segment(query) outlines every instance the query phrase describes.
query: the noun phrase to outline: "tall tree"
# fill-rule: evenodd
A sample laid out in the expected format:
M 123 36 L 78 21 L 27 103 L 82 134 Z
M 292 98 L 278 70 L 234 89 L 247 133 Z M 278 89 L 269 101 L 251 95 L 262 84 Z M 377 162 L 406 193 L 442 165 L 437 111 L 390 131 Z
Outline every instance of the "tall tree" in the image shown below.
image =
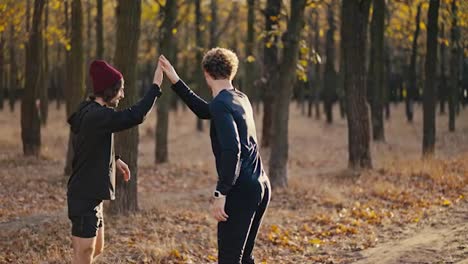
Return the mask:
M 9 101 L 10 111 L 13 112 L 15 107 L 16 96 L 16 92 L 18 88 L 19 84 L 18 79 L 18 67 L 16 53 L 17 50 L 15 45 L 16 41 L 15 36 L 15 27 L 12 22 L 10 26 L 10 30 L 9 55 L 10 68 L 9 85 Z
M 371 110 L 373 138 L 376 141 L 382 141 L 385 139 L 384 134 L 383 107 L 384 79 L 384 39 L 385 5 L 385 0 L 373 0 L 373 10 L 371 26 L 370 62 L 368 80 L 368 89 L 373 91 L 371 101 Z
M 408 122 L 413 122 L 413 102 L 416 97 L 418 93 L 417 82 L 416 67 L 416 63 L 418 51 L 418 38 L 420 30 L 420 18 L 422 2 L 418 5 L 415 23 L 416 28 L 414 33 L 410 61 L 408 77 L 408 81 L 406 97 L 406 114 Z
M 347 103 L 346 103 L 348 123 L 348 139 L 349 161 L 349 167 L 355 169 L 372 167 L 372 163 L 370 151 L 370 142 L 368 110 L 366 102 L 366 80 L 365 76 L 366 72 L 364 63 L 366 60 L 366 46 L 368 19 L 371 0 L 363 0 L 357 1 L 342 0 L 343 24 L 344 27 L 342 33 L 344 63 L 344 75 Z
M 315 86 L 315 93 L 314 97 L 315 103 L 315 120 L 319 120 L 321 115 L 320 112 L 320 96 L 322 84 L 320 72 L 321 63 L 322 62 L 318 61 L 315 65 L 315 76 L 314 80 Z M 314 33 L 314 47 L 316 54 L 321 54 L 320 51 L 320 34 L 319 15 L 319 11 L 315 12 Z
M 33 21 L 31 30 L 29 34 L 29 39 L 27 44 L 26 61 L 26 82 L 21 107 L 21 131 L 23 146 L 23 153 L 28 156 L 31 155 L 37 156 L 40 154 L 41 140 L 41 133 L 38 107 L 36 103 L 39 94 L 40 84 L 39 79 L 42 68 L 42 44 L 41 46 L 42 38 L 42 14 L 45 1 L 43 0 L 35 0 L 34 2 Z
M 115 66 L 121 71 L 125 79 L 126 94 L 125 99 L 119 108 L 127 108 L 136 103 L 139 94 L 137 88 L 136 82 L 137 74 L 136 68 L 137 60 L 138 44 L 140 33 L 141 0 L 118 0 L 116 11 L 117 26 L 116 39 L 116 45 L 114 59 Z M 116 177 L 116 191 L 119 195 L 111 203 L 110 209 L 112 213 L 119 214 L 126 214 L 130 212 L 134 212 L 138 210 L 137 190 L 138 170 L 138 144 L 139 140 L 138 133 L 138 126 L 124 131 L 117 134 L 116 141 L 115 150 L 128 165 L 132 175 L 132 180 L 126 183 L 124 182 L 122 177 Z
M 4 97 L 7 87 L 5 83 L 6 76 L 5 72 L 5 57 L 4 48 L 5 44 L 4 33 L 0 31 L 0 110 L 3 110 L 4 106 Z
M 96 58 L 103 59 L 104 57 L 104 45 L 103 41 L 104 37 L 103 24 L 103 0 L 97 0 L 97 5 L 96 26 Z
M 83 27 L 83 12 L 81 0 L 72 0 L 71 11 L 71 51 L 69 57 L 69 64 L 67 67 L 66 82 L 70 84 L 70 88 L 66 90 L 66 110 L 67 116 L 70 116 L 72 112 L 76 110 L 80 102 L 84 99 L 85 93 L 84 64 Z M 71 162 L 73 158 L 73 148 L 71 141 L 72 134 L 70 130 L 66 165 L 65 168 L 65 175 L 69 175 L 71 172 Z
M 196 65 L 200 66 L 202 61 L 203 55 L 204 45 L 203 30 L 202 32 L 203 21 L 202 23 L 203 18 L 201 6 L 201 0 L 195 0 L 195 33 L 196 51 L 195 49 L 196 55 Z M 204 83 L 203 74 L 201 67 L 195 67 L 195 77 L 196 89 L 198 90 L 199 94 L 203 96 L 206 95 L 205 89 L 202 88 Z M 197 119 L 197 131 L 204 131 L 204 123 L 202 119 Z
M 209 47 L 212 48 L 216 47 L 218 44 L 218 19 L 217 15 L 218 9 L 218 1 L 216 0 L 211 0 L 210 3 L 210 10 L 211 20 L 209 26 L 210 36 Z
M 336 79 L 337 75 L 335 67 L 335 45 L 334 36 L 336 28 L 334 20 L 334 15 L 333 4 L 328 4 L 327 17 L 329 27 L 326 34 L 326 59 L 324 77 L 324 110 L 326 117 L 326 122 L 330 125 L 333 121 L 333 105 L 336 95 L 336 87 L 337 83 Z
M 264 82 L 263 95 L 263 109 L 262 132 L 262 147 L 269 147 L 272 131 L 272 121 L 273 117 L 272 113 L 273 107 L 273 88 L 277 81 L 278 75 L 276 74 L 278 71 L 278 33 L 279 17 L 281 6 L 281 0 L 268 0 L 266 4 L 264 15 L 265 15 L 265 28 L 266 36 L 264 40 L 263 72 L 262 73 Z
M 282 187 L 286 187 L 288 182 L 287 162 L 288 160 L 288 131 L 289 109 L 290 100 L 292 93 L 292 89 L 295 78 L 297 59 L 298 61 L 298 53 L 300 33 L 304 25 L 304 12 L 306 5 L 306 0 L 291 1 L 291 12 L 286 31 L 283 36 L 284 50 L 282 59 L 279 68 L 279 81 L 275 87 L 274 92 L 274 108 L 272 130 L 275 132 L 271 134 L 271 153 L 269 165 L 269 173 L 273 186 Z
M 426 156 L 432 155 L 434 151 L 436 130 L 435 125 L 435 85 L 434 87 L 437 61 L 437 47 L 438 25 L 438 17 L 440 0 L 430 0 L 428 14 L 427 40 L 426 47 L 425 74 L 425 83 L 423 97 L 423 155 Z
M 243 89 L 252 101 L 256 101 L 257 95 L 256 97 L 257 92 L 254 86 L 255 74 L 256 70 L 255 69 L 255 58 L 254 54 L 255 36 L 255 29 L 254 25 L 255 21 L 255 0 L 247 0 L 248 7 L 247 26 L 247 37 L 245 45 L 245 75 Z
M 49 70 L 49 59 L 48 44 L 46 38 L 40 38 L 43 43 L 43 57 L 42 61 L 43 65 L 40 77 L 41 81 L 40 96 L 40 117 L 41 125 L 46 125 L 48 117 L 49 95 L 48 96 Z M 44 23 L 44 32 L 46 32 L 48 27 L 49 19 L 49 1 L 45 0 Z
M 169 60 L 174 61 L 176 56 L 176 47 L 173 33 L 172 33 L 176 23 L 177 17 L 177 6 L 176 1 L 167 1 L 161 10 L 163 17 L 163 21 L 160 28 L 159 37 L 159 52 L 166 55 Z M 167 162 L 168 158 L 168 140 L 169 114 L 171 98 L 170 93 L 166 93 L 158 102 L 157 115 L 156 136 L 155 163 Z
M 440 41 L 439 50 L 440 56 L 440 74 L 438 88 L 438 95 L 440 107 L 440 114 L 445 114 L 445 108 L 447 97 L 447 88 L 446 63 L 446 44 L 444 40 L 445 38 L 445 24 L 441 22 L 441 28 L 440 37 L 443 41 Z
M 458 23 L 458 9 L 456 0 L 452 0 L 451 9 L 452 16 L 451 35 L 451 39 L 450 44 L 451 48 L 450 65 L 449 95 L 449 101 L 448 99 L 449 109 L 449 131 L 451 132 L 455 131 L 455 127 L 456 107 L 458 104 L 458 88 L 459 78 L 461 70 L 459 61 L 460 55 L 462 52 L 460 41 L 460 29 Z

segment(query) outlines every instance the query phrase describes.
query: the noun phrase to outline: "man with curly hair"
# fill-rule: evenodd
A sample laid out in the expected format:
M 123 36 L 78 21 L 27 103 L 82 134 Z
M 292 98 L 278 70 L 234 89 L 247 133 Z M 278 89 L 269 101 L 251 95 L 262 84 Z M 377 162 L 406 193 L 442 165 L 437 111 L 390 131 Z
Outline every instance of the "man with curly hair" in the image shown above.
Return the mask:
M 208 51 L 204 56 L 202 63 L 205 78 L 214 98 L 208 103 L 193 92 L 180 78 L 170 63 L 165 57 L 161 56 L 159 61 L 164 72 L 173 84 L 173 89 L 177 94 L 199 118 L 211 120 L 210 134 L 213 152 L 215 156 L 218 180 L 213 196 L 211 210 L 213 216 L 218 222 L 218 260 L 220 264 L 251 264 L 255 263 L 252 253 L 259 228 L 264 214 L 268 206 L 271 194 L 271 189 L 269 180 L 264 170 L 259 152 L 259 148 L 251 103 L 245 94 L 233 87 L 232 82 L 238 67 L 238 59 L 235 53 L 227 49 L 221 48 L 215 48 Z

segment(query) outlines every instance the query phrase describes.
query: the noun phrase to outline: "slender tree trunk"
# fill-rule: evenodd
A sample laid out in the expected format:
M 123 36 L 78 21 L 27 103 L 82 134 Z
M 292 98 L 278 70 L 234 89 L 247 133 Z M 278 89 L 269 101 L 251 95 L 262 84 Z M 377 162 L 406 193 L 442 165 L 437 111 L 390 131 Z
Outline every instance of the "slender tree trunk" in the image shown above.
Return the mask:
M 315 118 L 316 120 L 320 120 L 321 116 L 320 105 L 321 96 L 320 96 L 322 89 L 321 90 L 322 85 L 322 81 L 320 72 L 321 62 L 319 62 L 315 64 L 315 80 L 314 78 L 315 86 L 315 93 L 314 97 L 315 103 L 314 102 L 315 108 Z M 321 54 L 320 49 L 320 34 L 319 19 L 320 13 L 316 12 L 314 27 L 314 48 L 316 52 L 316 53 Z
M 200 65 L 202 61 L 203 56 L 204 42 L 202 28 L 201 30 L 202 24 L 202 19 L 203 19 L 201 7 L 201 0 L 195 0 L 195 20 L 196 18 L 195 27 L 196 27 L 195 31 L 196 53 L 196 63 L 197 67 L 195 69 L 195 76 L 196 88 L 200 95 L 207 95 L 203 88 L 204 84 L 203 73 Z M 196 126 L 198 131 L 204 131 L 204 123 L 202 119 L 197 119 L 197 123 Z
M 49 94 L 48 95 L 49 81 L 49 56 L 47 40 L 44 38 L 40 39 L 43 43 L 43 54 L 44 52 L 43 61 L 43 65 L 41 77 L 42 81 L 42 86 L 40 92 L 40 117 L 41 125 L 45 126 L 47 122 L 48 118 Z M 49 13 L 49 7 L 48 0 L 45 0 L 44 28 L 44 32 L 46 32 L 48 27 Z
M 435 125 L 435 89 L 434 85 L 435 79 L 437 60 L 437 47 L 438 25 L 438 17 L 440 0 L 430 0 L 428 13 L 427 42 L 425 68 L 425 83 L 423 97 L 423 156 L 429 156 L 434 154 L 436 130 Z
M 326 34 L 326 60 L 324 78 L 324 110 L 326 117 L 326 122 L 330 125 L 333 121 L 333 107 L 334 99 L 336 95 L 336 85 L 339 83 L 336 81 L 337 75 L 335 68 L 335 50 L 334 33 L 336 29 L 334 18 L 333 6 L 330 4 L 328 7 L 327 15 L 328 23 L 329 27 Z
M 304 11 L 306 4 L 306 0 L 296 0 L 291 2 L 291 15 L 288 23 L 287 30 L 283 37 L 284 49 L 283 57 L 279 69 L 279 81 L 276 86 L 274 100 L 275 109 L 274 111 L 272 129 L 275 132 L 271 134 L 271 153 L 269 165 L 269 172 L 272 185 L 276 187 L 286 187 L 288 182 L 288 173 L 287 169 L 288 153 L 288 130 L 289 108 L 290 100 L 292 93 L 292 84 L 295 79 L 295 66 L 297 62 L 300 33 L 304 24 Z
M 265 30 L 267 35 L 264 39 L 264 46 L 263 71 L 264 87 L 263 100 L 264 108 L 263 106 L 262 135 L 262 147 L 269 147 L 272 131 L 272 121 L 273 117 L 272 113 L 273 109 L 273 85 L 277 83 L 278 74 L 278 46 L 277 48 L 278 38 L 274 31 L 278 27 L 279 21 L 278 22 L 281 6 L 281 0 L 268 0 L 265 9 Z
M 91 64 L 92 50 L 92 28 L 93 24 L 92 19 L 92 9 L 91 0 L 90 2 L 89 0 L 85 2 L 86 16 L 86 38 L 85 59 L 85 63 L 86 67 Z M 87 95 L 92 93 L 92 86 L 90 76 L 89 74 L 85 74 L 85 79 L 86 91 Z
M 66 92 L 66 110 L 67 116 L 70 116 L 77 108 L 80 102 L 84 99 L 85 93 L 84 64 L 83 27 L 83 12 L 81 0 L 72 0 L 71 7 L 71 51 L 69 55 L 69 66 L 67 67 L 66 82 L 69 88 L 65 90 Z M 66 165 L 65 168 L 65 175 L 71 174 L 71 162 L 73 158 L 73 148 L 71 142 L 72 135 L 70 131 Z
M 417 14 L 415 20 L 416 29 L 414 33 L 411 56 L 410 61 L 408 82 L 406 98 L 406 114 L 408 122 L 412 123 L 413 119 L 413 113 L 414 111 L 413 106 L 413 102 L 418 92 L 416 69 L 416 62 L 418 51 L 418 38 L 420 30 L 420 18 L 422 2 L 418 5 Z
M 450 43 L 451 47 L 450 66 L 449 94 L 448 102 L 449 110 L 449 132 L 455 132 L 456 107 L 458 104 L 458 96 L 459 78 L 461 70 L 459 60 L 459 55 L 461 50 L 460 43 L 460 30 L 458 24 L 458 9 L 456 0 L 452 0 L 451 9 L 452 16 L 451 37 Z
M 39 80 L 42 68 L 41 57 L 42 28 L 42 23 L 41 19 L 45 0 L 34 0 L 34 6 L 33 21 L 31 30 L 29 34 L 29 40 L 27 46 L 26 63 L 26 80 L 25 89 L 21 106 L 21 131 L 24 155 L 28 156 L 33 155 L 39 157 L 41 145 L 41 134 L 38 105 L 36 103 L 39 93 L 41 84 Z
M 344 25 L 342 40 L 344 43 L 344 69 L 345 87 L 347 100 L 348 136 L 349 160 L 349 167 L 354 169 L 367 168 L 372 168 L 372 163 L 370 149 L 369 117 L 368 108 L 366 102 L 366 86 L 365 69 L 366 53 L 362 51 L 366 50 L 367 28 L 371 0 L 353 1 L 343 0 L 342 2 Z
M 252 102 L 255 102 L 257 97 L 257 90 L 254 86 L 255 72 L 256 72 L 255 65 L 254 47 L 255 43 L 255 0 L 247 0 L 248 6 L 247 31 L 247 39 L 245 45 L 245 55 L 246 59 L 244 63 L 245 63 L 245 75 L 243 89 L 249 97 Z
M 97 0 L 97 5 L 96 26 L 96 58 L 101 59 L 105 58 L 104 57 L 104 45 L 103 41 L 104 37 L 103 26 L 103 0 Z
M 218 44 L 218 21 L 217 17 L 218 7 L 218 0 L 211 0 L 210 2 L 211 20 L 209 26 L 210 36 L 209 47 L 211 48 L 215 48 Z
M 159 163 L 168 162 L 168 137 L 169 115 L 169 111 L 171 99 L 170 93 L 167 93 L 158 100 L 156 134 L 156 139 L 155 162 Z M 161 54 L 166 54 L 169 60 L 175 64 L 176 50 L 174 36 L 172 33 L 177 17 L 177 6 L 175 1 L 168 1 L 161 11 L 164 17 L 163 22 L 160 28 L 160 35 L 159 50 Z M 200 67 L 199 63 L 196 67 Z
M 29 33 L 30 31 L 31 25 L 30 27 L 31 21 L 31 0 L 26 0 L 26 24 L 25 22 L 26 26 L 26 32 Z
M 5 60 L 5 55 L 4 51 L 5 43 L 4 33 L 2 31 L 0 34 L 0 110 L 4 110 L 4 100 L 5 92 L 7 91 L 7 87 L 5 81 L 6 76 L 5 72 L 6 67 L 4 66 L 6 65 Z
M 9 88 L 9 100 L 10 112 L 14 112 L 15 105 L 16 99 L 16 94 L 18 87 L 18 67 L 16 57 L 15 38 L 15 34 L 14 36 L 15 29 L 13 24 L 11 24 L 10 27 L 10 41 L 9 45 L 10 53 L 9 51 L 10 58 L 9 56 L 10 66 Z
M 385 120 L 389 120 L 391 115 L 390 106 L 390 95 L 391 97 L 390 88 L 391 88 L 390 84 L 391 68 L 390 49 L 388 45 L 384 44 L 384 62 L 385 60 L 384 67 L 383 90 L 384 90 L 383 94 L 383 98 L 385 115 Z
M 126 95 L 120 107 L 122 109 L 129 107 L 137 102 L 139 95 L 136 83 L 137 75 L 137 60 L 138 44 L 140 33 L 141 0 L 118 0 L 118 4 L 116 10 L 117 25 L 115 54 L 114 57 L 115 65 L 122 73 L 125 79 Z M 116 154 L 121 155 L 122 160 L 127 163 L 132 174 L 132 178 L 129 182 L 125 183 L 119 174 L 116 178 L 116 200 L 111 201 L 110 211 L 115 214 L 127 214 L 138 210 L 137 188 L 138 178 L 138 141 L 139 143 L 138 127 L 134 127 L 117 134 L 115 148 Z
M 371 26 L 371 44 L 370 59 L 372 67 L 369 69 L 368 84 L 368 89 L 373 91 L 373 95 L 371 101 L 372 108 L 371 109 L 373 136 L 374 141 L 385 141 L 384 132 L 383 109 L 383 97 L 384 81 L 383 77 L 384 73 L 384 36 L 385 0 L 373 0 L 373 12 Z
M 438 89 L 438 93 L 440 108 L 440 113 L 441 115 L 445 114 L 445 108 L 447 96 L 447 89 L 446 64 L 446 46 L 445 42 L 446 41 L 441 41 L 439 48 L 441 57 L 440 60 L 440 75 Z M 441 22 L 441 34 L 440 39 L 445 40 L 445 24 Z

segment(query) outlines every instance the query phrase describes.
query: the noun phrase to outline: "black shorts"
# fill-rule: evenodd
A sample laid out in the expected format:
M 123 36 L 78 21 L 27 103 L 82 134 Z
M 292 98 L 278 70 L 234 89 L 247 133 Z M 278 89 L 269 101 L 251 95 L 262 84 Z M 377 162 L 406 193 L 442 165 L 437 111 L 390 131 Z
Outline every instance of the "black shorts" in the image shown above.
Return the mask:
M 92 238 L 96 236 L 99 228 L 103 227 L 103 204 L 102 200 L 86 200 L 74 199 L 68 198 L 68 216 L 72 223 L 72 235 L 77 237 L 86 238 Z

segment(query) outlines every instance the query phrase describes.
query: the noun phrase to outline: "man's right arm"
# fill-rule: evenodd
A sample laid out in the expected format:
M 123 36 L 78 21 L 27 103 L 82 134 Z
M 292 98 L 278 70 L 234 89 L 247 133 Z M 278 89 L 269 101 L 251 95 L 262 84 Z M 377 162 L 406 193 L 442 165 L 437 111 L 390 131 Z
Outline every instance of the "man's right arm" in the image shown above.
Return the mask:
M 135 126 L 141 124 L 144 120 L 146 116 L 152 108 L 157 98 L 161 96 L 162 93 L 161 90 L 157 84 L 153 84 L 151 88 L 147 91 L 143 98 L 134 105 L 126 109 L 116 111 L 110 108 L 106 108 L 93 115 L 93 121 L 97 126 L 99 128 L 109 130 L 112 132 L 116 132 L 124 130 Z

